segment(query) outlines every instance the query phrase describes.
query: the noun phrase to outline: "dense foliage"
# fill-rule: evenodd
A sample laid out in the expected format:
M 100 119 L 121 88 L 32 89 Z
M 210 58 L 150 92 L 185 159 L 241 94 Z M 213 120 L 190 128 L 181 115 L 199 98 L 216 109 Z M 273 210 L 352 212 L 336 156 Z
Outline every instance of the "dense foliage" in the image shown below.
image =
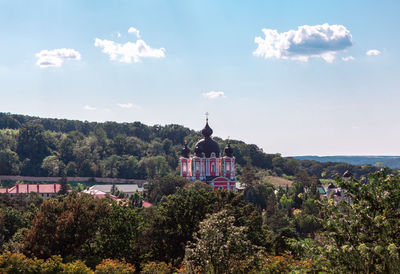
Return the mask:
M 276 187 L 256 180 L 248 184 L 243 193 L 216 192 L 198 182 L 180 185 L 177 177 L 168 177 L 152 181 L 153 189 L 158 189 L 161 197 L 158 203 L 150 208 L 117 204 L 111 198 L 98 199 L 86 194 L 71 193 L 45 200 L 34 194 L 29 197 L 0 195 L 0 230 L 1 240 L 0 272 L 25 273 L 59 272 L 72 273 L 132 273 L 136 271 L 147 273 L 241 273 L 311 272 L 396 273 L 400 265 L 400 189 L 400 176 L 388 174 L 384 169 L 363 180 L 338 179 L 336 183 L 341 187 L 345 200 L 337 200 L 337 195 L 321 199 L 318 190 L 319 180 L 300 176 L 291 187 Z M 173 186 L 164 188 L 158 184 Z
M 102 123 L 76 121 L 61 119 L 49 119 L 0 113 L 0 175 L 53 176 L 111 177 L 144 179 L 160 177 L 170 174 L 177 174 L 177 169 L 179 154 L 185 140 L 193 151 L 195 143 L 200 139 L 201 134 L 179 125 L 153 126 L 147 126 L 139 122 L 127 123 L 106 122 Z M 291 158 L 285 158 L 278 154 L 268 154 L 253 144 L 245 144 L 244 142 L 231 140 L 238 167 L 238 174 L 245 173 L 248 165 L 258 170 L 267 170 L 270 175 L 286 176 L 294 176 L 301 171 L 306 171 L 309 176 L 315 176 L 319 178 L 332 178 L 348 169 L 357 177 L 365 176 L 378 168 L 371 166 L 352 166 L 342 163 L 322 163 L 314 161 L 301 161 Z M 215 138 L 219 143 L 221 148 L 225 147 L 226 141 L 219 138 Z

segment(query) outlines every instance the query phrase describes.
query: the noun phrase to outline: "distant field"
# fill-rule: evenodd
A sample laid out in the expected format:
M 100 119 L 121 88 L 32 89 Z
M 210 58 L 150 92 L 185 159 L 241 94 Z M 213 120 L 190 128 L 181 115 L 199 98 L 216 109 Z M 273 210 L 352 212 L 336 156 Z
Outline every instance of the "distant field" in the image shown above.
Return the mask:
M 400 156 L 294 156 L 293 158 L 300 160 L 312 160 L 322 162 L 341 162 L 356 165 L 369 165 L 385 167 L 394 168 L 400 168 Z
M 266 181 L 271 184 L 275 186 L 280 186 L 284 187 L 288 185 L 289 187 L 291 186 L 293 182 L 287 179 L 281 177 L 271 176 L 267 176 Z

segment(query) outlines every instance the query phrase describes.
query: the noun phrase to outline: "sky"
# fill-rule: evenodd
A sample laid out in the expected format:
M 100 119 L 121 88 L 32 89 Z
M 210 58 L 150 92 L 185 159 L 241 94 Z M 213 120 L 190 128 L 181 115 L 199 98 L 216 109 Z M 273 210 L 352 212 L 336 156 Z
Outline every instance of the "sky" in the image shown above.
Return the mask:
M 400 155 L 400 72 L 399 1 L 293 1 L 206 1 L 171 0 L 167 1 L 144 0 L 140 1 L 60 0 L 36 1 L 0 0 L 0 111 L 44 117 L 95 121 L 140 122 L 150 125 L 180 124 L 195 130 L 203 129 L 206 111 L 210 113 L 209 120 L 215 136 L 234 139 L 256 144 L 267 153 L 280 153 L 285 156 L 304 155 Z

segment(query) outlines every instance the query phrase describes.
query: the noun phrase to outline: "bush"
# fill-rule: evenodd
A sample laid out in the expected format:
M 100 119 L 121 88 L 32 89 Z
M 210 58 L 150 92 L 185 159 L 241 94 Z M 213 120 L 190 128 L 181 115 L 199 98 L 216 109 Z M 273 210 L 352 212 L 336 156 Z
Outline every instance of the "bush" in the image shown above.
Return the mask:
M 170 274 L 174 273 L 174 269 L 171 264 L 172 263 L 167 264 L 164 262 L 149 262 L 143 266 L 141 273 L 146 274 Z
M 26 256 L 20 253 L 12 253 L 7 251 L 1 255 L 0 256 L 0 273 L 31 273 L 36 272 L 37 274 L 40 270 L 37 263 L 37 260 L 27 258 Z
M 106 274 L 115 273 L 115 274 L 122 273 L 126 273 L 124 274 L 131 273 L 135 273 L 136 270 L 134 266 L 124 261 L 121 261 L 109 259 L 105 259 L 100 263 L 102 264 L 97 265 L 96 268 L 95 273 L 100 274 Z
M 93 272 L 92 270 L 85 265 L 85 263 L 79 260 L 69 263 L 63 265 L 63 269 L 61 273 L 65 273 L 88 274 L 92 274 Z

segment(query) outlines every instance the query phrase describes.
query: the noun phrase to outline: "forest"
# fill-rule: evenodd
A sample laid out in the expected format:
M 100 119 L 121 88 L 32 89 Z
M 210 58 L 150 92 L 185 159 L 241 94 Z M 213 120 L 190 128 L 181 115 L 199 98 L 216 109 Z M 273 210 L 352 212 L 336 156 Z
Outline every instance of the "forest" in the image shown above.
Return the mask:
M 118 204 L 111 199 L 97 199 L 87 194 L 73 192 L 44 200 L 34 193 L 29 196 L 10 197 L 5 194 L 0 194 L 0 273 L 7 273 L 326 273 L 397 273 L 400 266 L 400 189 L 400 176 L 390 174 L 381 169 L 363 180 L 337 178 L 336 184 L 342 188 L 351 202 L 321 198 L 317 190 L 318 182 L 304 183 L 298 177 L 290 188 L 276 187 L 255 180 L 248 183 L 243 193 L 213 191 L 209 186 L 201 182 L 189 182 L 180 177 L 168 176 L 151 180 L 151 190 L 147 198 L 155 204 L 149 208 L 141 208 L 140 203 Z
M 61 119 L 49 119 L 4 113 L 0 113 L 0 175 L 51 176 L 107 177 L 145 179 L 165 176 L 169 174 L 177 175 L 178 159 L 185 140 L 193 153 L 195 143 L 202 137 L 200 132 L 194 131 L 179 125 L 147 126 L 139 122 L 127 123 L 106 122 L 102 123 L 76 121 Z M 379 170 L 376 166 L 368 165 L 359 166 L 341 163 L 309 161 L 283 157 L 279 154 L 269 154 L 265 152 L 256 145 L 236 140 L 231 140 L 232 146 L 238 167 L 237 173 L 240 179 L 243 168 L 254 168 L 261 176 L 267 174 L 275 176 L 295 176 L 300 172 L 305 172 L 308 176 L 323 179 L 332 179 L 349 169 L 356 178 L 366 177 L 369 173 Z M 221 148 L 225 147 L 227 141 L 214 136 Z
M 138 194 L 126 204 L 119 204 L 110 198 L 100 199 L 76 191 L 60 193 L 58 197 L 44 199 L 37 195 L 11 197 L 0 193 L 0 273 L 325 273 L 396 273 L 400 267 L 400 176 L 396 171 L 368 166 L 353 166 L 341 163 L 322 163 L 285 158 L 277 154 L 267 154 L 256 146 L 233 140 L 234 155 L 237 159 L 239 178 L 246 188 L 241 192 L 215 191 L 201 181 L 190 182 L 176 175 L 178 159 L 185 138 L 191 148 L 200 137 L 199 133 L 177 125 L 147 126 L 137 122 L 129 124 L 107 123 L 92 123 L 3 114 L 0 117 L 1 136 L 0 168 L 2 174 L 16 174 L 36 176 L 102 176 L 128 178 L 145 178 L 148 182 L 147 191 L 142 198 Z M 324 178 L 332 179 L 348 199 L 339 201 L 331 197 L 323 198 L 318 190 Z M 265 174 L 290 177 L 293 183 L 289 186 L 274 186 L 265 179 Z M 348 168 L 354 175 L 348 179 L 339 176 Z M 143 208 L 140 201 L 144 199 L 152 203 L 153 207 Z M 222 147 L 227 141 L 216 138 Z

